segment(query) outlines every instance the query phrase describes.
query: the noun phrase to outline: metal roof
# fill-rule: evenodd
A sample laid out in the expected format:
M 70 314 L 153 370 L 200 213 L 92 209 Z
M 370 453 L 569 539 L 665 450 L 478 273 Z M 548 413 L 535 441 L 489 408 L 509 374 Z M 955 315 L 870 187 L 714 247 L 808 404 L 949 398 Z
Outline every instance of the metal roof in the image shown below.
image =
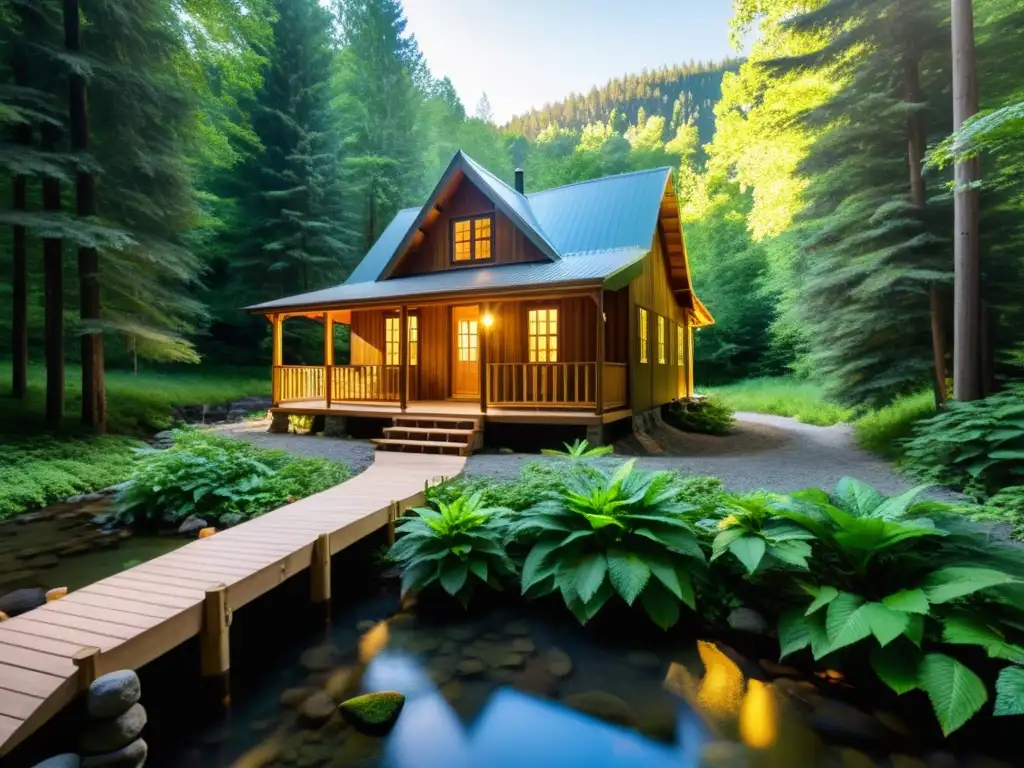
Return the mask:
M 668 167 L 607 177 L 522 195 L 459 150 L 424 207 L 401 209 L 343 285 L 247 307 L 255 311 L 416 296 L 463 291 L 483 291 L 553 283 L 605 281 L 637 262 L 650 250 L 665 189 L 672 172 Z M 436 201 L 447 180 L 457 171 L 461 171 L 526 233 L 552 261 L 509 265 L 476 266 L 400 278 L 380 279 Z
M 351 283 L 260 304 L 248 309 L 263 311 L 278 309 L 297 309 L 373 302 L 379 300 L 420 297 L 465 292 L 482 293 L 550 284 L 573 285 L 594 285 L 601 284 L 642 261 L 650 249 L 646 246 L 576 254 L 551 262 L 522 263 L 448 270 L 386 280 Z

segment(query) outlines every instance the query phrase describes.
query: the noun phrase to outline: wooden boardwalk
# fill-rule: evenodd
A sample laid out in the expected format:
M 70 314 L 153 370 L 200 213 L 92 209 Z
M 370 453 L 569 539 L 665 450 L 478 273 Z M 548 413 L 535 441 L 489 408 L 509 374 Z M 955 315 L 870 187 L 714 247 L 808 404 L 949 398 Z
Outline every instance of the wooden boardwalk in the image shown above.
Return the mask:
M 0 755 L 6 754 L 74 699 L 87 682 L 72 660 L 88 648 L 99 648 L 95 674 L 140 667 L 201 632 L 206 589 L 224 584 L 228 611 L 236 610 L 311 565 L 318 536 L 328 534 L 332 555 L 387 524 L 395 502 L 401 512 L 422 502 L 425 486 L 459 474 L 466 462 L 464 457 L 377 452 L 374 463 L 365 472 L 344 483 L 207 538 L 191 542 L 177 550 L 110 577 L 0 624 Z

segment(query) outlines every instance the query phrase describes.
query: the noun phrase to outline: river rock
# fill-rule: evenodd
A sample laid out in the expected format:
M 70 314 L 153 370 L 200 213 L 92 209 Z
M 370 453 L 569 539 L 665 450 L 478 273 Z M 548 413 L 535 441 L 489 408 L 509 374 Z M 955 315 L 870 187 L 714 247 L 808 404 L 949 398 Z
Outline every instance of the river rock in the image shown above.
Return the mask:
M 513 651 L 520 653 L 530 654 L 535 650 L 535 646 L 532 640 L 528 637 L 517 637 L 511 641 L 510 646 Z
M 201 530 L 208 527 L 208 522 L 194 515 L 186 518 L 181 524 L 178 529 L 178 534 L 187 535 L 197 534 Z
M 327 644 L 308 649 L 300 656 L 299 662 L 302 667 L 311 672 L 320 672 L 329 670 L 337 666 L 341 656 L 340 650 L 337 646 L 330 644 Z
M 754 610 L 746 607 L 739 607 L 734 609 L 729 615 L 727 621 L 729 626 L 734 630 L 753 634 L 763 635 L 768 633 L 770 628 L 769 624 L 761 614 Z
M 801 673 L 793 667 L 783 665 L 767 659 L 760 659 L 758 662 L 765 671 L 771 675 L 779 677 L 798 677 Z
M 299 708 L 300 715 L 308 722 L 315 725 L 320 725 L 330 719 L 337 709 L 335 702 L 326 691 L 317 691 L 303 702 Z
M 504 635 L 523 636 L 528 635 L 530 630 L 529 625 L 525 620 L 515 620 L 504 625 L 503 629 Z
M 477 634 L 473 627 L 461 625 L 448 627 L 443 630 L 443 634 L 450 640 L 458 642 L 467 642 L 473 639 Z
M 47 759 L 35 765 L 34 768 L 80 768 L 81 764 L 81 759 L 79 755 L 71 753 L 65 753 Z
M 340 705 L 340 710 L 343 716 L 356 730 L 369 735 L 384 735 L 393 727 L 405 703 L 405 695 L 391 690 L 366 694 L 347 700 Z
M 311 687 L 295 687 L 284 690 L 279 699 L 281 706 L 287 708 L 295 708 L 299 706 L 317 690 Z
M 473 658 L 465 658 L 458 663 L 456 669 L 459 675 L 466 676 L 470 676 L 482 673 L 485 670 L 486 666 L 482 660 Z
M 595 690 L 567 695 L 562 701 L 564 705 L 606 721 L 612 722 L 631 727 L 635 722 L 632 713 L 628 705 L 621 698 L 605 691 Z
M 644 651 L 634 651 L 627 654 L 625 658 L 626 663 L 634 667 L 644 669 L 654 669 L 660 667 L 662 663 L 658 656 L 653 653 Z
M 86 757 L 82 763 L 82 768 L 140 768 L 144 765 L 148 752 L 148 746 L 142 738 L 137 740 L 117 751 L 104 754 Z
M 0 610 L 11 618 L 43 605 L 46 603 L 46 591 L 41 588 L 26 588 L 16 590 L 0 597 Z
M 571 672 L 573 667 L 571 658 L 568 654 L 559 648 L 552 646 L 544 653 L 544 658 L 548 671 L 556 677 L 561 678 L 567 677 Z
M 100 719 L 114 719 L 125 713 L 140 701 L 141 693 L 140 679 L 133 670 L 122 670 L 106 674 L 98 678 L 90 685 L 87 695 L 87 710 L 92 717 Z
M 848 704 L 822 697 L 816 704 L 808 722 L 814 729 L 843 737 L 865 740 L 877 740 L 886 737 L 886 727 L 874 717 Z
M 116 718 L 89 723 L 80 741 L 80 745 L 83 752 L 94 755 L 110 753 L 122 749 L 138 739 L 147 721 L 146 711 L 141 704 L 135 704 L 124 713 Z
M 347 667 L 338 669 L 331 673 L 325 684 L 325 691 L 334 701 L 339 703 L 347 698 L 353 691 L 359 679 L 359 670 Z

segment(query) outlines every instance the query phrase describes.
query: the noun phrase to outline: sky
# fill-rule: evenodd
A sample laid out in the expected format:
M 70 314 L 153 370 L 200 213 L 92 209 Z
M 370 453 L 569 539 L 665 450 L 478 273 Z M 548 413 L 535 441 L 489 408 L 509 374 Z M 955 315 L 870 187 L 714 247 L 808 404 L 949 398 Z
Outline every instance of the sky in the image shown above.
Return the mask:
M 728 43 L 728 23 L 731 13 L 731 0 L 404 0 L 409 32 L 415 35 L 435 78 L 448 75 L 471 116 L 483 92 L 488 94 L 495 122 L 501 125 L 513 116 L 564 98 L 572 91 L 584 93 L 614 77 L 693 60 L 717 60 L 733 54 Z

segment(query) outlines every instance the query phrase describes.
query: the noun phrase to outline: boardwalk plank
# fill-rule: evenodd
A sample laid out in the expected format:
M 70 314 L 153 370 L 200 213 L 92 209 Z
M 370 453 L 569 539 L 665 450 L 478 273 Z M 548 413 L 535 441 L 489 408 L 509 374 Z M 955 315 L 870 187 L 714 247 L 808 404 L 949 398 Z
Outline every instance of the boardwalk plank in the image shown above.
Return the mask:
M 13 691 L 40 698 L 44 698 L 50 694 L 63 683 L 65 678 L 32 670 L 0 663 L 0 688 Z
M 46 607 L 49 612 L 70 615 L 94 621 L 106 622 L 138 629 L 146 629 L 159 623 L 167 617 L 153 617 L 141 615 L 123 610 L 98 607 L 64 599 L 50 603 Z M 39 616 L 45 612 L 40 611 Z M 84 626 L 80 628 L 89 629 Z

